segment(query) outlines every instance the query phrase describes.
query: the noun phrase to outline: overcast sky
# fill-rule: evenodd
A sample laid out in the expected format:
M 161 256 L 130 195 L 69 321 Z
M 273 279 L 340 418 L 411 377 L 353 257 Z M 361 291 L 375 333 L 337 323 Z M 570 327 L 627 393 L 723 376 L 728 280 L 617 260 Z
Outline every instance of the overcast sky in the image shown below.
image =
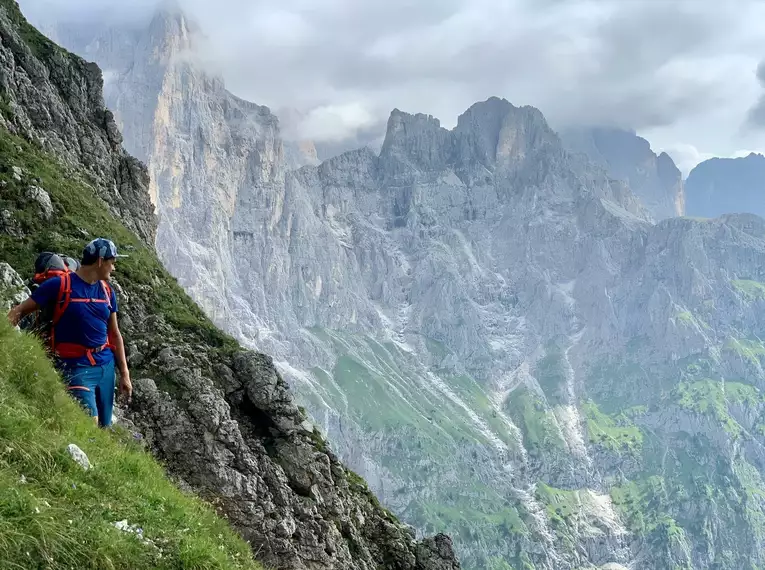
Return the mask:
M 274 109 L 293 108 L 304 114 L 303 135 L 333 143 L 361 132 L 361 139 L 382 131 L 391 109 L 430 113 L 452 128 L 459 114 L 475 102 L 496 95 L 517 104 L 540 107 L 555 128 L 571 122 L 631 127 L 651 142 L 655 151 L 667 150 L 684 171 L 711 155 L 726 156 L 765 150 L 765 65 L 758 66 L 765 56 L 765 3 L 760 0 L 317 0 L 177 0 L 210 39 L 210 54 L 233 93 Z M 50 17 L 62 19 L 143 17 L 158 0 L 20 0 L 22 9 L 34 23 Z

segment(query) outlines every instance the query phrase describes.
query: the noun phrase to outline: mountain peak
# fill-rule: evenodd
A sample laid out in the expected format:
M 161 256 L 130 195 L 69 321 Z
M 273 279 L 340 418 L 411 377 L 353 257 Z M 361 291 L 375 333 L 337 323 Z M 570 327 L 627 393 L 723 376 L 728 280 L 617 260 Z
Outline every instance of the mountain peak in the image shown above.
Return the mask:
M 181 54 L 195 53 L 199 55 L 204 51 L 201 46 L 205 39 L 204 34 L 197 22 L 186 14 L 176 0 L 164 0 L 154 12 L 147 26 L 143 26 L 140 34 L 146 43 L 146 47 L 150 50 L 149 58 L 158 58 L 166 63 Z
M 765 218 L 765 209 L 762 201 L 765 176 L 765 155 L 753 152 L 746 156 L 734 158 L 713 158 L 702 162 L 692 169 L 686 181 L 687 207 L 687 214 L 693 216 L 715 218 L 724 214 L 749 212 Z
M 412 114 L 402 111 L 398 108 L 394 108 L 388 120 L 387 128 L 388 134 L 394 134 L 400 130 L 412 127 L 430 129 L 440 129 L 441 125 L 440 120 L 428 114 L 418 113 Z
M 539 110 L 531 106 L 517 107 L 506 100 L 498 97 L 491 97 L 486 100 L 473 104 L 459 116 L 456 127 L 451 131 L 442 127 L 440 121 L 431 115 L 406 113 L 397 108 L 392 111 L 388 121 L 386 135 L 380 156 L 384 158 L 395 155 L 406 160 L 419 167 L 430 170 L 450 164 L 466 164 L 476 160 L 486 168 L 493 169 L 498 166 L 514 163 L 546 144 L 560 145 L 558 139 Z
M 524 157 L 531 151 L 547 143 L 558 144 L 557 137 L 549 127 L 541 111 L 531 106 L 516 107 L 504 98 L 492 97 L 485 101 L 474 104 L 458 118 L 458 123 L 455 131 L 460 137 L 460 153 L 464 160 L 476 159 L 487 167 Z
M 173 0 L 169 0 L 161 4 L 153 14 L 149 26 L 150 32 L 154 35 L 163 35 L 176 32 L 187 27 L 186 17 L 177 3 Z
M 430 169 L 446 162 L 447 142 L 451 132 L 442 127 L 440 121 L 431 115 L 419 113 L 415 114 L 406 113 L 396 108 L 392 111 L 388 121 L 385 139 L 382 146 L 381 157 L 404 157 L 423 168 Z

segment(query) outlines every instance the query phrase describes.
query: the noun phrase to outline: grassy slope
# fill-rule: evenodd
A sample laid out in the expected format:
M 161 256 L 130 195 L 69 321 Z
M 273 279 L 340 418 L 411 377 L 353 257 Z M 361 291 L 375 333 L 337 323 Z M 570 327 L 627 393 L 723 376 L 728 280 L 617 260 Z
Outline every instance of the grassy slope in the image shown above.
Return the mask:
M 111 433 L 97 429 L 65 392 L 59 378 L 36 338 L 12 330 L 4 319 L 0 319 L 0 559 L 4 568 L 98 569 L 119 568 L 256 569 L 249 549 L 213 511 L 196 498 L 182 493 L 168 481 L 159 465 L 121 430 Z M 94 467 L 87 472 L 75 464 L 65 450 L 73 442 L 86 452 Z M 143 543 L 133 534 L 117 530 L 112 524 L 123 519 L 142 528 L 144 536 L 156 543 L 155 547 Z

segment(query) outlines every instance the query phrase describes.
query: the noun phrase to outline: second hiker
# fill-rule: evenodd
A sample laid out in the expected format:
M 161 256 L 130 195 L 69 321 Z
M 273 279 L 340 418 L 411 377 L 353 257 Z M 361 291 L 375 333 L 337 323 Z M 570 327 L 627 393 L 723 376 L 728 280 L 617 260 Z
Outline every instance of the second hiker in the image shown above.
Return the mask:
M 45 307 L 53 306 L 53 323 L 50 332 L 50 343 L 57 367 L 67 383 L 68 390 L 94 418 L 102 428 L 111 425 L 114 400 L 115 374 L 115 359 L 120 377 L 119 390 L 129 398 L 133 392 L 122 339 L 117 320 L 117 295 L 107 283 L 118 256 L 116 246 L 109 239 L 97 238 L 84 247 L 80 268 L 45 280 L 27 300 L 13 308 L 8 315 L 13 325 L 17 325 L 24 316 Z

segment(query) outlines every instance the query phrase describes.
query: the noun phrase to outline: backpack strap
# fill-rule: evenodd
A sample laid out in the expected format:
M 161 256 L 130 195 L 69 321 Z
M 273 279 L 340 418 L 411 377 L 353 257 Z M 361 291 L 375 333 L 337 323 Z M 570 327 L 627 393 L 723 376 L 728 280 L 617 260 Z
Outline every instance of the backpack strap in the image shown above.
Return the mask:
M 100 282 L 105 293 L 108 306 L 111 314 L 112 305 L 111 300 L 112 290 L 109 284 L 105 280 L 101 280 Z M 113 339 L 113 334 L 107 329 L 107 342 L 104 346 L 112 349 L 116 349 L 116 345 Z
M 60 275 L 60 285 L 56 303 L 54 309 L 52 320 L 50 336 L 50 348 L 55 350 L 55 328 L 68 307 L 71 300 L 71 277 L 68 272 Z
M 100 282 L 103 289 L 105 293 L 107 303 L 110 310 L 112 309 L 111 300 L 112 291 L 110 286 L 105 280 L 101 280 Z
M 62 358 L 79 358 L 86 356 L 89 362 L 92 366 L 96 366 L 96 361 L 93 355 L 102 351 L 108 348 L 113 348 L 108 342 L 107 343 L 98 347 L 91 348 L 73 343 L 59 343 L 56 347 L 55 354 Z

